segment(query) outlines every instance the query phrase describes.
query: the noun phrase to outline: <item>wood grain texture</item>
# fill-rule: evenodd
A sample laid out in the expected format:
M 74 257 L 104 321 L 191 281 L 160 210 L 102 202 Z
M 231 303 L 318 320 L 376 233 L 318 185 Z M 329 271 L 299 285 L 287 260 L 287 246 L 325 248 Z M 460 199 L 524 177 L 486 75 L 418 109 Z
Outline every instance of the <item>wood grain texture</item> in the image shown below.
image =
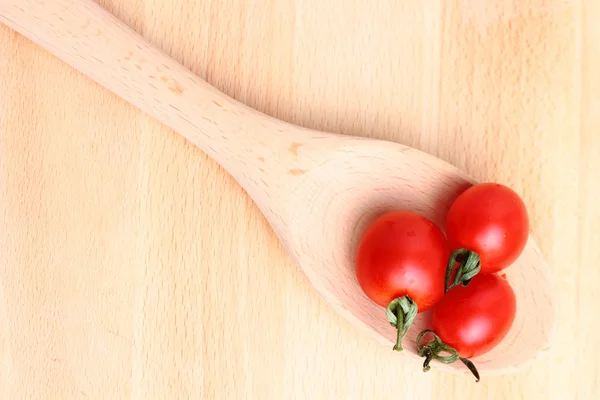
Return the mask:
M 560 318 L 554 347 L 544 360 L 521 374 L 465 385 L 465 380 L 435 372 L 424 375 L 338 318 L 320 299 L 284 253 L 260 214 L 241 189 L 212 161 L 161 125 L 119 100 L 3 26 L 0 30 L 0 208 L 0 322 L 0 395 L 9 398 L 167 398 L 390 398 L 401 388 L 406 398 L 436 398 L 457 392 L 472 398 L 588 398 L 598 386 L 600 346 L 586 333 L 598 328 L 593 315 L 593 290 L 599 281 L 597 245 L 600 217 L 595 202 L 600 152 L 597 126 L 599 82 L 593 73 L 598 67 L 598 28 L 591 23 L 600 13 L 593 3 L 534 0 L 496 4 L 489 2 L 379 2 L 368 7 L 361 2 L 274 2 L 258 6 L 251 2 L 131 1 L 102 1 L 110 11 L 220 89 L 255 108 L 287 121 L 323 130 L 389 139 L 423 149 L 460 167 L 479 179 L 507 182 L 523 194 L 532 214 L 532 227 L 556 277 Z
M 385 311 L 368 298 L 358 284 L 354 271 L 354 254 L 358 240 L 368 223 L 384 212 L 401 209 L 414 211 L 443 226 L 449 208 L 457 195 L 470 185 L 470 179 L 455 167 L 426 153 L 393 142 L 315 131 L 268 116 L 232 99 L 200 79 L 175 60 L 160 51 L 101 6 L 90 0 L 6 0 L 0 6 L 0 20 L 85 75 L 181 135 L 216 160 L 243 187 L 263 213 L 285 248 L 305 274 L 315 289 L 335 310 L 358 328 L 372 333 L 375 339 L 391 348 L 396 334 L 385 316 Z M 520 257 L 506 272 L 519 306 L 512 327 L 500 345 L 484 355 L 473 359 L 481 376 L 502 375 L 519 370 L 539 357 L 539 353 L 548 349 L 555 319 L 555 308 L 548 265 L 534 241 L 530 240 Z M 404 338 L 404 356 L 423 363 L 416 350 L 416 336 L 430 326 L 430 313 L 421 312 Z M 455 373 L 470 374 L 462 363 L 438 364 L 438 369 Z

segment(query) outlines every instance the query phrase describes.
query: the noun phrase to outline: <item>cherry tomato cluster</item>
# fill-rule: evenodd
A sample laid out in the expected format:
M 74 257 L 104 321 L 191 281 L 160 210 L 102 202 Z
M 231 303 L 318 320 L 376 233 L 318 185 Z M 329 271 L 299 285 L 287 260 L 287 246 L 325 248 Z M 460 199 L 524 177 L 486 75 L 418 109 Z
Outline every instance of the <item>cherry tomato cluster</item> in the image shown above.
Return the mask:
M 356 255 L 356 274 L 359 285 L 371 300 L 386 309 L 387 320 L 398 330 L 394 350 L 402 351 L 402 338 L 410 327 L 417 313 L 432 309 L 431 328 L 421 332 L 417 339 L 418 354 L 425 358 L 423 369 L 427 371 L 432 360 L 449 363 L 461 360 L 479 380 L 479 375 L 475 366 L 469 359 L 484 354 L 501 342 L 511 327 L 516 313 L 516 297 L 510 285 L 503 276 L 495 274 L 513 263 L 522 253 L 529 235 L 529 220 L 524 202 L 511 188 L 495 183 L 482 183 L 470 187 L 455 200 L 448 213 L 445 225 L 446 236 L 431 220 L 410 211 L 395 211 L 382 215 L 367 228 L 358 245 Z

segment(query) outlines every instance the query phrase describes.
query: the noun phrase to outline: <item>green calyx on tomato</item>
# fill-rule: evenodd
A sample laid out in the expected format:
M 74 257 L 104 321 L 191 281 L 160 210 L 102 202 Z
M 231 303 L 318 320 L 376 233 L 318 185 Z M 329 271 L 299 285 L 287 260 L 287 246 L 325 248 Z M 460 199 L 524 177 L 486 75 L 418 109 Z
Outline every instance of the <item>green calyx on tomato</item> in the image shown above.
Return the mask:
M 409 296 L 404 296 L 392 300 L 386 309 L 386 316 L 391 325 L 397 329 L 397 338 L 393 350 L 399 351 L 403 351 L 402 343 L 402 339 L 412 324 L 418 312 L 418 308 L 415 302 Z
M 456 349 L 443 342 L 434 331 L 428 329 L 421 332 L 416 339 L 417 349 L 418 356 L 425 357 L 423 365 L 423 371 L 426 372 L 430 370 L 430 362 L 435 359 L 440 362 L 447 364 L 453 363 L 459 360 L 465 364 L 476 378 L 476 382 L 480 382 L 480 377 L 477 369 L 474 363 L 468 359 L 461 357 Z M 434 338 L 425 345 L 421 344 L 423 337 L 428 334 L 431 334 Z M 440 354 L 443 352 L 449 354 L 445 356 Z
M 480 258 L 478 254 L 472 251 L 465 249 L 460 249 L 453 252 L 451 255 L 447 266 L 444 283 L 444 293 L 456 286 L 460 284 L 464 286 L 468 285 L 472 278 L 481 271 L 481 267 Z M 455 264 L 460 257 L 461 259 L 460 264 L 456 270 L 454 279 L 450 283 Z

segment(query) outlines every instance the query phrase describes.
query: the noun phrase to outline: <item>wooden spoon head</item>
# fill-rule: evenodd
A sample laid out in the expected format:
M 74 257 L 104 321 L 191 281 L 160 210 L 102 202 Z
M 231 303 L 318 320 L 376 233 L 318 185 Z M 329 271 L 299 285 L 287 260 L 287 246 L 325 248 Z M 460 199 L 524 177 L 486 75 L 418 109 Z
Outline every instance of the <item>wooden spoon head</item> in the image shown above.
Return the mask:
M 391 210 L 406 209 L 426 216 L 443 229 L 446 214 L 455 198 L 474 183 L 456 168 L 434 157 L 398 144 L 368 140 L 349 140 L 324 156 L 325 161 L 308 170 L 286 199 L 287 211 L 283 219 L 285 226 L 277 229 L 288 250 L 295 258 L 314 286 L 331 305 L 355 325 L 364 328 L 392 350 L 395 330 L 385 318 L 385 310 L 371 301 L 362 291 L 355 277 L 354 256 L 356 245 L 366 226 L 378 216 Z M 548 348 L 554 320 L 554 311 L 547 265 L 535 242 L 531 238 L 518 261 L 504 271 L 517 296 L 517 313 L 513 326 L 501 344 L 485 355 L 473 359 L 482 375 L 501 374 L 513 371 L 535 359 L 540 352 Z M 416 353 L 415 339 L 419 332 L 429 327 L 430 311 L 419 314 L 403 342 L 405 355 L 421 360 Z M 447 365 L 433 362 L 437 368 L 458 373 L 470 373 L 462 363 Z

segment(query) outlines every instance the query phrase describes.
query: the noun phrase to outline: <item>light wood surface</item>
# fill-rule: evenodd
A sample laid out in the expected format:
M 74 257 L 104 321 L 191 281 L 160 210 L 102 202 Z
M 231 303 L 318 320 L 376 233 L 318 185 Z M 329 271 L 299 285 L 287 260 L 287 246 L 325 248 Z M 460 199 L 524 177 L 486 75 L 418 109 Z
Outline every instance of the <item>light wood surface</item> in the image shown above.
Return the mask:
M 354 271 L 354 255 L 356 244 L 366 225 L 383 212 L 400 209 L 407 209 L 424 215 L 443 228 L 448 209 L 458 194 L 470 185 L 471 180 L 455 167 L 426 153 L 392 142 L 316 131 L 284 122 L 252 109 L 216 90 L 169 56 L 159 50 L 99 5 L 91 0 L 6 0 L 0 7 L 0 20 L 87 76 L 180 134 L 220 163 L 247 192 L 261 210 L 287 251 L 296 261 L 314 287 L 335 310 L 359 328 L 371 332 L 377 340 L 391 347 L 396 334 L 386 318 L 384 309 L 370 300 L 359 287 Z M 505 272 L 517 297 L 519 309 L 510 331 L 501 344 L 485 355 L 473 359 L 481 376 L 500 375 L 515 371 L 538 358 L 540 353 L 548 349 L 555 316 L 549 269 L 536 243 L 531 239 L 518 260 Z M 416 350 L 416 335 L 430 327 L 430 313 L 423 312 L 416 319 L 404 339 L 405 354 L 423 363 Z M 470 374 L 462 363 L 438 364 L 438 368 L 457 373 Z
M 188 143 L 3 26 L 0 30 L 0 97 L 0 197 L 1 212 L 0 341 L 0 393 L 7 398 L 50 397 L 135 398 L 387 398 L 402 390 L 405 398 L 436 398 L 452 392 L 468 397 L 587 398 L 598 385 L 600 348 L 588 333 L 596 328 L 592 292 L 599 280 L 597 240 L 600 216 L 593 202 L 600 153 L 593 119 L 598 110 L 597 47 L 598 30 L 591 23 L 599 12 L 591 3 L 530 1 L 509 6 L 470 2 L 378 3 L 376 7 L 344 2 L 287 2 L 260 6 L 244 2 L 163 2 L 124 1 L 102 3 L 113 13 L 217 87 L 250 106 L 287 121 L 318 129 L 389 139 L 425 150 L 454 164 L 480 179 L 503 181 L 523 193 L 532 215 L 533 233 L 549 261 L 557 283 L 558 323 L 553 350 L 525 372 L 476 384 L 434 371 L 426 375 L 355 329 L 326 306 L 281 248 L 255 206 L 229 176 Z

